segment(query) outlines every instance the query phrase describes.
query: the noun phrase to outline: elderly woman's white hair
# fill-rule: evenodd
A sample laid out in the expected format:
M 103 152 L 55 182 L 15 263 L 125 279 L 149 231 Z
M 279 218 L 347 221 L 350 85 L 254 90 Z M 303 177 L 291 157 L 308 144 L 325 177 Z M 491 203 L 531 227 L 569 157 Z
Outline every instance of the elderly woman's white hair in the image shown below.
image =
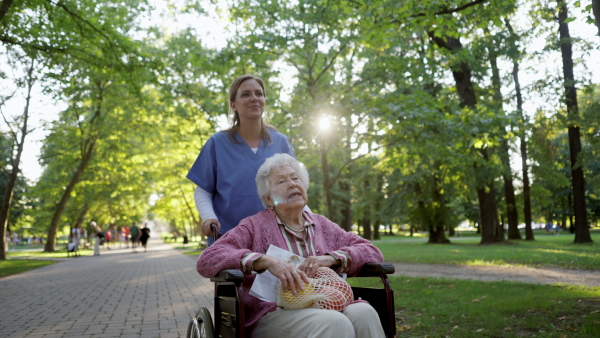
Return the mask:
M 264 207 L 269 207 L 265 198 L 269 195 L 270 189 L 268 178 L 272 170 L 278 167 L 285 166 L 289 166 L 297 172 L 302 183 L 307 192 L 309 185 L 309 176 L 305 166 L 293 157 L 285 153 L 279 153 L 267 158 L 258 170 L 255 180 L 258 194 Z

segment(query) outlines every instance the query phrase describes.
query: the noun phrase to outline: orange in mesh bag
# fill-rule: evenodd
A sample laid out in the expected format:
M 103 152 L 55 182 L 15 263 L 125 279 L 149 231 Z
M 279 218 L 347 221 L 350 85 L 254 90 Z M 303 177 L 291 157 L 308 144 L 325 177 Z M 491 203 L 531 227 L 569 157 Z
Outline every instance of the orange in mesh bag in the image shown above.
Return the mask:
M 330 268 L 319 267 L 314 278 L 309 278 L 310 283 L 304 285 L 304 291 L 299 290 L 295 296 L 291 291 L 283 292 L 281 283 L 279 283 L 277 294 L 277 305 L 286 309 L 316 308 L 342 311 L 349 302 L 353 301 L 353 293 L 349 284 Z

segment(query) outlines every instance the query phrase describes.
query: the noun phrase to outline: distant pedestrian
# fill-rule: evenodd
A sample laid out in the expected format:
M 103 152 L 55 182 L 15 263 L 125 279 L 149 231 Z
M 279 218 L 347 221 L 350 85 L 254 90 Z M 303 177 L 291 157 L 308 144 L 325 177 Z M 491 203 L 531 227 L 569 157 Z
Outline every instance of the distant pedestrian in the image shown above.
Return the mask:
M 76 253 L 78 251 L 81 241 L 81 239 L 83 235 L 82 227 L 80 222 L 77 222 L 74 228 L 72 229 L 71 234 L 71 242 L 72 248 L 68 248 L 70 249 L 68 250 Z
M 129 244 L 130 232 L 130 228 L 128 226 L 124 226 L 123 228 L 125 233 L 125 240 L 126 248 L 129 248 Z
M 104 235 L 105 236 L 104 239 L 107 249 L 110 250 L 110 244 L 112 240 L 112 233 L 109 224 L 109 226 L 105 232 Z
M 15 250 L 17 247 L 18 242 L 19 244 L 19 236 L 17 232 L 15 231 L 14 230 L 12 234 L 13 243 Z
M 132 251 L 135 253 L 137 253 L 137 248 L 139 243 L 140 235 L 140 229 L 134 224 L 136 223 L 132 223 L 130 227 L 130 235 L 132 246 Z
M 141 231 L 140 237 L 140 241 L 144 249 L 144 252 L 148 251 L 147 250 L 147 242 L 150 236 L 150 230 L 147 226 L 147 223 L 145 223 L 143 228 L 139 231 Z
M 118 236 L 119 248 L 123 248 L 122 247 L 124 243 L 126 247 L 127 245 L 127 239 L 126 234 L 123 227 L 119 227 L 118 230 Z
M 101 230 L 96 224 L 97 223 L 92 221 L 90 224 L 93 230 L 95 235 L 94 242 L 94 256 L 99 256 L 100 254 L 100 243 L 104 236 Z

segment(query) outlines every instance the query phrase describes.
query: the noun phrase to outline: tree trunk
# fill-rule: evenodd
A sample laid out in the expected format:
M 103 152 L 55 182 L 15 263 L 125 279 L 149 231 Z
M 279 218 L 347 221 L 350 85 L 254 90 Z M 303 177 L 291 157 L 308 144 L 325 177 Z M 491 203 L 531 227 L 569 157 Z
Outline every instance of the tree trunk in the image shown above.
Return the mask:
M 433 198 L 434 202 L 433 205 L 434 211 L 432 219 L 432 223 L 434 228 L 433 233 L 433 241 L 431 238 L 432 233 L 430 229 L 430 237 L 429 243 L 443 244 L 447 244 L 451 243 L 445 235 L 446 212 L 445 209 L 446 205 L 442 191 L 443 189 L 440 177 L 438 174 L 433 174 Z M 439 163 L 435 163 L 435 168 L 438 173 L 441 167 Z
M 189 213 L 189 216 L 191 220 L 194 225 L 195 229 L 201 226 L 202 222 L 200 218 L 199 213 L 196 209 L 192 207 L 191 203 L 187 200 L 185 193 L 180 183 L 179 185 L 179 189 L 187 209 Z M 205 241 L 205 236 L 201 231 L 200 234 L 201 241 Z M 192 235 L 192 232 L 190 232 L 190 235 Z
M 508 228 L 508 239 L 522 239 L 518 227 L 518 217 L 512 174 L 510 164 L 509 144 L 506 136 L 502 141 L 499 150 L 503 168 L 503 173 L 502 173 L 504 184 L 505 202 L 507 210 Z M 494 92 L 494 102 L 497 108 L 502 111 L 503 99 L 501 91 L 501 81 L 499 71 L 497 64 L 497 52 L 492 48 L 490 48 L 489 57 L 490 55 L 490 63 L 492 71 L 492 81 Z
M 507 210 L 508 232 L 508 239 L 518 240 L 522 240 L 518 227 L 518 217 L 515 194 L 514 189 L 510 165 L 508 140 L 504 139 L 501 145 L 501 154 L 503 165 L 503 177 L 504 183 L 505 201 Z
M 13 2 L 13 0 L 2 0 L 2 2 L 0 4 L 0 22 L 5 17 Z
M 363 232 L 362 236 L 364 239 L 371 240 L 372 236 L 371 225 L 370 218 L 368 214 L 369 213 L 364 213 L 363 217 L 362 218 L 362 224 Z
M 528 172 L 528 159 L 526 135 L 526 123 L 522 108 L 523 104 L 522 96 L 519 78 L 519 63 L 513 58 L 513 79 L 515 84 L 515 88 L 517 101 L 517 111 L 519 112 L 520 122 L 520 147 L 522 167 L 523 191 L 523 197 L 524 205 L 523 205 L 525 225 L 525 240 L 532 241 L 534 240 L 534 236 L 532 226 L 530 183 Z
M 343 175 L 344 180 L 339 181 L 339 186 L 342 192 L 341 201 L 342 205 L 341 212 L 341 219 L 340 223 L 341 228 L 347 231 L 351 231 L 352 221 L 352 196 L 351 187 L 348 182 L 351 182 L 352 176 L 352 164 L 349 164 Z M 344 145 L 345 155 L 349 160 L 352 156 L 352 134 L 351 117 L 347 116 L 345 124 L 345 143 Z
M 559 12 L 558 19 L 559 23 L 560 43 L 563 65 L 563 70 L 565 94 L 568 115 L 569 125 L 568 129 L 573 192 L 573 203 L 575 219 L 575 236 L 574 243 L 589 243 L 593 242 L 591 238 L 588 226 L 585 193 L 585 183 L 582 164 L 579 158 L 582 150 L 579 126 L 578 125 L 578 110 L 577 95 L 573 70 L 572 47 L 571 39 L 567 22 L 568 14 L 566 4 L 564 0 L 557 0 L 557 4 Z
M 499 226 L 496 215 L 495 196 L 493 185 L 486 188 L 478 188 L 477 191 L 478 197 L 480 204 L 480 210 L 482 225 L 486 224 L 489 226 L 480 226 L 481 236 L 481 240 L 480 244 L 491 244 L 497 242 L 497 235 L 498 237 L 497 229 Z
M 80 177 L 84 171 L 89 161 L 92 157 L 95 146 L 96 139 L 92 137 L 87 145 L 87 149 L 83 155 L 81 160 L 77 168 L 63 194 L 58 204 L 57 204 L 49 227 L 48 236 L 44 251 L 47 252 L 54 252 L 55 248 L 57 231 L 60 219 L 73 190 L 78 182 Z
M 528 165 L 527 161 L 528 157 L 527 151 L 526 122 L 523 112 L 523 102 L 519 77 L 519 70 L 518 55 L 511 54 L 511 58 L 513 63 L 513 73 L 512 73 L 515 86 L 515 90 L 517 103 L 517 111 L 519 115 L 519 126 L 520 132 L 519 136 L 520 140 L 520 147 L 522 167 L 523 189 L 523 195 L 524 205 L 523 205 L 525 225 L 525 240 L 534 240 L 534 236 L 532 226 L 531 203 L 530 184 L 528 173 Z M 514 30 L 507 18 L 505 22 L 508 30 L 514 38 Z
M 7 185 L 4 193 L 4 197 L 2 205 L 0 209 L 0 224 L 2 237 L 0 241 L 0 260 L 6 260 L 6 251 L 5 245 L 9 245 L 4 241 L 6 233 L 14 191 L 20 170 L 19 168 L 23 151 L 26 135 L 29 133 L 28 128 L 29 108 L 32 88 L 35 81 L 32 76 L 34 68 L 35 61 L 32 57 L 31 65 L 28 69 L 27 74 L 27 94 L 22 119 L 23 117 L 22 124 L 20 128 L 20 140 L 17 133 L 13 133 L 14 143 L 16 146 L 16 153 L 14 157 L 10 159 L 12 168 L 9 174 Z
M 372 207 L 368 206 L 364 208 L 363 207 L 362 217 L 363 235 L 362 237 L 366 239 L 371 240 L 372 238 L 372 225 L 371 221 L 372 215 L 371 208 Z M 363 183 L 364 185 L 364 191 L 367 192 L 370 190 L 370 183 L 369 178 L 370 177 L 366 176 Z
M 596 25 L 598 29 L 598 33 L 600 36 L 600 0 L 592 0 L 592 9 Z
M 341 228 L 347 231 L 351 230 L 352 221 L 351 202 L 350 198 L 351 196 L 350 185 L 343 181 L 339 181 L 339 186 L 342 192 L 343 196 L 341 200 L 343 206 L 341 210 L 342 215 L 341 216 L 342 218 L 340 224 Z
M 379 230 L 381 223 L 381 210 L 382 198 L 379 197 L 382 196 L 378 193 L 383 190 L 383 177 L 379 176 L 376 176 L 376 190 L 375 195 L 376 197 L 373 206 L 375 220 L 373 228 L 373 240 L 380 240 L 381 238 Z

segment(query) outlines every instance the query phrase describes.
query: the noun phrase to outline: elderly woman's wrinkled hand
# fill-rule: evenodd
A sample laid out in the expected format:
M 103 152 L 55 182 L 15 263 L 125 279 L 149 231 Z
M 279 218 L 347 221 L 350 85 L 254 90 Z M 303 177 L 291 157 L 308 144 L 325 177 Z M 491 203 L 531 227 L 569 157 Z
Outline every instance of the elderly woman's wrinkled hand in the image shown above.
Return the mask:
M 298 269 L 304 272 L 310 278 L 314 277 L 319 267 L 328 267 L 330 268 L 340 263 L 333 256 L 327 255 L 322 256 L 311 256 L 307 257 L 303 263 L 298 266 Z
M 309 279 L 305 272 L 292 265 L 272 256 L 264 255 L 254 263 L 254 269 L 257 270 L 267 269 L 272 274 L 280 280 L 282 284 L 282 288 L 285 292 L 289 291 L 296 295 L 298 291 L 303 291 L 305 283 L 309 283 Z

